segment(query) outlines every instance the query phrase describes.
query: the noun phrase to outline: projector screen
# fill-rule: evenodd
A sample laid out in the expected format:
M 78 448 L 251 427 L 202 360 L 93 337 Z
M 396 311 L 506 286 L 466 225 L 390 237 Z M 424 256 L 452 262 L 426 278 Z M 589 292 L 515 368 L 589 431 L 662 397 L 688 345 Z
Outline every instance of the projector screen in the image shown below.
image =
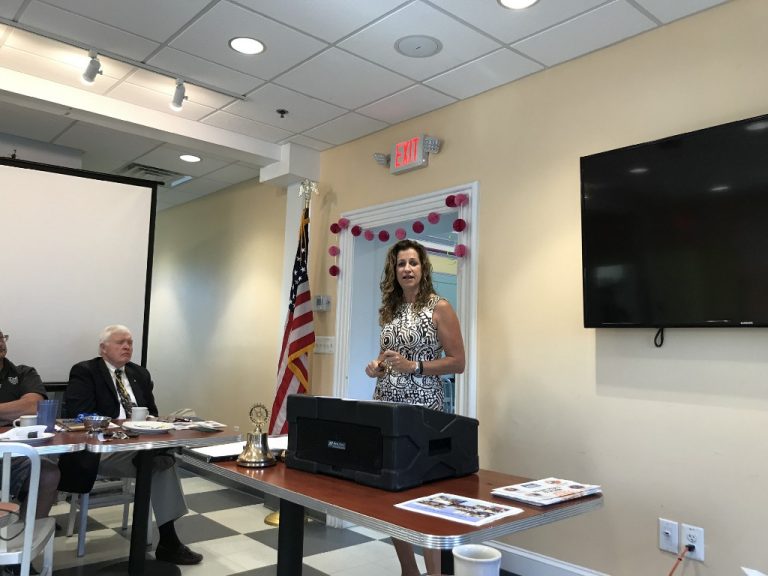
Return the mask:
M 148 321 L 156 186 L 154 182 L 115 178 L 104 175 L 0 158 L 0 247 L 0 330 L 9 335 L 7 358 L 14 363 L 35 366 L 45 383 L 67 382 L 71 365 L 98 355 L 98 335 L 108 324 L 124 324 L 131 329 L 134 339 L 134 362 L 145 364 Z

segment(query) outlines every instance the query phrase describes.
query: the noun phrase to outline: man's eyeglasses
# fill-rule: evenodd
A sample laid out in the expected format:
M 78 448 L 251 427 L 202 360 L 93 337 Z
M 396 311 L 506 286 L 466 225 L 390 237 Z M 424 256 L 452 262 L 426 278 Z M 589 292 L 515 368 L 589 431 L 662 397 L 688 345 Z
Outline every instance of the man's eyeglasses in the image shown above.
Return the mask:
M 0 340 L 2 340 L 6 342 L 9 340 L 10 335 L 6 334 L 4 334 L 0 333 Z

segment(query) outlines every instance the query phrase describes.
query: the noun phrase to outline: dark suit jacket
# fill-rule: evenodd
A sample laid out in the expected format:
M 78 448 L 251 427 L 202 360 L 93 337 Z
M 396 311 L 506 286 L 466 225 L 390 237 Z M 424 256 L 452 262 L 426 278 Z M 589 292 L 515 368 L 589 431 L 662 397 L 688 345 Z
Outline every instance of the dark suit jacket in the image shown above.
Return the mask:
M 64 397 L 63 415 L 72 419 L 81 413 L 96 413 L 114 418 L 118 418 L 120 407 L 119 400 L 112 377 L 104 361 L 100 356 L 91 360 L 81 362 L 72 367 Z M 59 490 L 78 493 L 89 493 L 96 479 L 100 457 L 98 453 L 82 451 L 68 454 L 62 454 L 59 459 L 61 475 Z M 125 374 L 129 381 L 138 406 L 146 406 L 151 414 L 157 416 L 158 412 L 153 393 L 153 384 L 150 374 L 145 368 L 133 363 L 129 363 L 124 366 Z
M 67 388 L 64 395 L 65 413 L 67 417 L 73 418 L 82 413 L 96 413 L 114 418 L 118 417 L 120 409 L 119 400 L 112 377 L 104 361 L 100 356 L 91 360 L 81 362 L 72 367 Z M 153 394 L 153 383 L 149 373 L 145 368 L 130 362 L 124 366 L 125 375 L 130 383 L 138 406 L 146 406 L 151 414 L 157 417 L 158 411 Z

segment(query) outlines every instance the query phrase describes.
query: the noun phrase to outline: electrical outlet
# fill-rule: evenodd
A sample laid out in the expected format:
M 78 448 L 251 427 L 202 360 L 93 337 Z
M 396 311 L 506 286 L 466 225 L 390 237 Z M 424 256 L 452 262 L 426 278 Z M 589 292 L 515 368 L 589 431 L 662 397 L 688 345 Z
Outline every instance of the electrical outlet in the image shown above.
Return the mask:
M 669 520 L 662 518 L 658 518 L 659 545 L 659 549 L 677 554 L 679 551 L 679 532 L 678 523 L 675 521 Z
M 703 528 L 685 524 L 681 524 L 681 539 L 682 547 L 691 544 L 695 546 L 694 551 L 687 553 L 686 558 L 694 560 L 704 561 L 705 557 L 704 550 L 705 552 L 704 530 Z

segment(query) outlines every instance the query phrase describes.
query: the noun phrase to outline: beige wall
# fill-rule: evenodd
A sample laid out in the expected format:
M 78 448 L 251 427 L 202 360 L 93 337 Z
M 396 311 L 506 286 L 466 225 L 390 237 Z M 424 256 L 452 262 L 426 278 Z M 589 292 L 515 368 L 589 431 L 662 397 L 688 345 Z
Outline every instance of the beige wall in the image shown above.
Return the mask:
M 149 342 L 148 365 L 156 385 L 156 396 L 161 413 L 191 406 L 201 416 L 250 429 L 248 410 L 253 403 L 262 402 L 270 407 L 273 400 L 281 332 L 285 311 L 280 311 L 284 243 L 285 191 L 274 187 L 246 183 L 157 214 Z
M 657 517 L 662 516 L 705 527 L 707 561 L 697 574 L 736 575 L 743 564 L 768 569 L 762 513 L 768 510 L 768 495 L 761 487 L 768 470 L 762 449 L 768 428 L 768 332 L 761 330 L 668 330 L 664 349 L 653 348 L 653 330 L 590 330 L 582 328 L 579 156 L 768 112 L 767 1 L 737 0 L 726 5 L 325 153 L 322 161 L 321 189 L 326 198 L 323 226 L 315 227 L 312 240 L 318 251 L 330 243 L 327 225 L 344 211 L 479 180 L 479 226 L 478 376 L 481 466 L 531 476 L 561 475 L 604 485 L 606 496 L 602 511 L 506 539 L 510 543 L 611 574 L 667 574 L 675 557 L 657 550 Z M 423 132 L 443 139 L 444 147 L 426 169 L 395 177 L 371 161 L 372 152 L 388 150 L 392 143 Z M 336 282 L 326 273 L 331 258 L 317 251 L 313 260 L 313 290 L 334 294 Z M 331 391 L 332 356 L 315 357 L 325 392 Z M 748 497 L 732 496 L 742 490 Z
M 509 543 L 614 575 L 667 574 L 675 557 L 657 550 L 657 516 L 705 527 L 707 562 L 679 573 L 724 576 L 738 574 L 741 564 L 768 570 L 763 516 L 768 508 L 768 493 L 763 487 L 768 471 L 763 449 L 768 428 L 768 332 L 764 330 L 668 330 L 663 349 L 653 348 L 653 330 L 590 330 L 582 328 L 580 267 L 579 156 L 768 112 L 768 33 L 768 1 L 735 0 L 725 5 L 550 70 L 323 153 L 319 198 L 314 202 L 309 275 L 313 293 L 336 295 L 336 281 L 326 272 L 332 262 L 326 251 L 333 240 L 327 228 L 342 212 L 474 181 L 479 181 L 479 226 L 478 343 L 478 406 L 482 467 L 530 476 L 559 475 L 603 484 L 606 495 L 603 510 L 506 539 Z M 149 367 L 169 381 L 190 381 L 182 402 L 165 396 L 163 403 L 211 406 L 213 416 L 227 419 L 253 400 L 256 387 L 271 398 L 281 315 L 264 303 L 281 302 L 276 285 L 282 271 L 282 218 L 278 193 L 269 190 L 258 210 L 250 190 L 235 190 L 174 209 L 159 219 Z M 426 169 L 394 177 L 371 160 L 372 152 L 388 150 L 393 142 L 424 132 L 442 138 L 445 146 Z M 332 392 L 333 356 L 317 356 L 313 364 L 313 390 L 327 394 Z M 334 334 L 334 310 L 316 317 L 317 334 Z M 253 369 L 268 382 L 254 382 Z

